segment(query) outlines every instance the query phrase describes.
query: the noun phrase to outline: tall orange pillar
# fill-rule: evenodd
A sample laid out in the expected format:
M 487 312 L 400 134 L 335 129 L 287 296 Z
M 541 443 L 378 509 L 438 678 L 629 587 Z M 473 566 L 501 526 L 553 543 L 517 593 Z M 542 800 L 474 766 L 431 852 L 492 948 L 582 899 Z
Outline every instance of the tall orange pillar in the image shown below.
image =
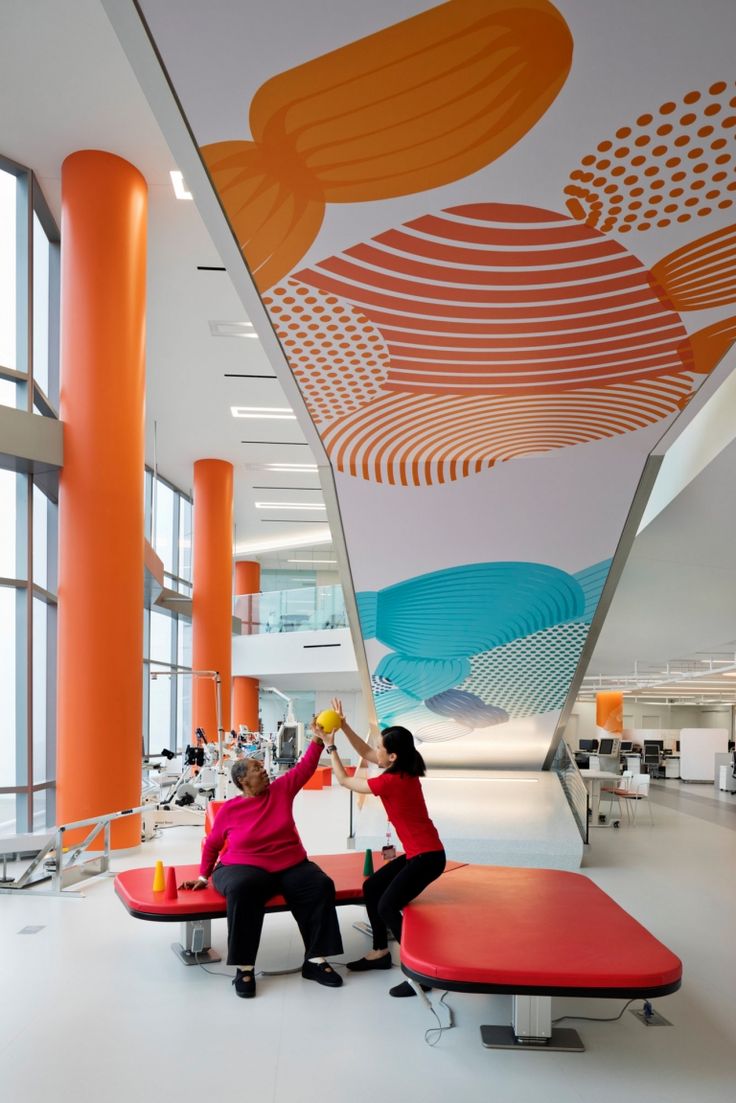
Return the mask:
M 252 731 L 257 731 L 259 722 L 259 679 L 247 676 L 234 676 L 233 681 L 232 712 L 232 724 L 236 728 L 242 724 Z M 236 561 L 234 591 L 236 595 L 255 594 L 260 593 L 260 563 L 252 561 Z
M 64 424 L 65 457 L 60 479 L 59 518 L 57 782 L 57 822 L 62 824 L 136 806 L 141 796 L 141 759 L 144 509 L 142 487 L 144 452 L 146 218 L 147 188 L 144 178 L 130 163 L 106 152 L 87 150 L 72 154 L 63 162 L 61 182 L 61 374 L 60 417 Z M 112 844 L 118 849 L 140 844 L 139 817 L 127 817 L 113 823 Z
M 232 614 L 233 468 L 231 463 L 214 459 L 203 459 L 194 463 L 193 500 L 193 597 L 192 620 L 192 658 L 194 671 L 218 671 L 221 679 L 221 724 L 226 731 L 230 726 L 232 647 Z M 193 728 L 202 727 L 209 741 L 217 741 L 216 699 L 214 681 L 208 678 L 194 676 L 192 718 Z
M 613 734 L 620 734 L 623 729 L 623 693 L 615 691 L 609 691 L 596 694 L 596 721 L 597 727 Z

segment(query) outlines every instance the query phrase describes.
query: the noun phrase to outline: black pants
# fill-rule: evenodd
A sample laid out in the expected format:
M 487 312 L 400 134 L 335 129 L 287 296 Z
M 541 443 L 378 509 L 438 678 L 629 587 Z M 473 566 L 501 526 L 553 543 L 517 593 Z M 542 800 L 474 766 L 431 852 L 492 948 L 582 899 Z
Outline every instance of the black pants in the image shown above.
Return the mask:
M 333 881 L 314 863 L 306 859 L 296 865 L 275 873 L 250 865 L 220 865 L 213 871 L 213 885 L 227 900 L 228 948 L 227 965 L 255 965 L 260 939 L 266 901 L 275 895 L 282 894 L 297 923 L 304 942 L 306 959 L 341 954 L 343 949 L 335 905 L 335 887 Z
M 388 947 L 387 927 L 397 940 L 401 942 L 402 920 L 402 910 L 445 870 L 446 859 L 445 850 L 422 853 L 410 859 L 403 855 L 386 864 L 365 881 L 363 889 L 365 902 L 373 934 L 373 949 L 380 950 Z

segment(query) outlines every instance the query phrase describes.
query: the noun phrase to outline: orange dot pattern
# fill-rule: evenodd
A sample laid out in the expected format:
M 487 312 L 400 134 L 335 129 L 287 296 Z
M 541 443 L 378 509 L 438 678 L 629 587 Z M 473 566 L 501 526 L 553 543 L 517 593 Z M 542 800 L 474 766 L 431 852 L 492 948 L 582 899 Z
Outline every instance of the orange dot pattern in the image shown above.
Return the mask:
M 317 422 L 328 422 L 355 412 L 378 395 L 388 372 L 389 355 L 381 332 L 360 312 L 340 298 L 290 279 L 268 291 L 264 300 L 310 413 Z
M 736 197 L 736 82 L 716 81 L 703 91 L 688 91 L 680 102 L 668 101 L 652 112 L 643 113 L 632 124 L 620 127 L 612 137 L 601 141 L 594 152 L 584 155 L 564 191 L 567 207 L 574 218 L 604 232 L 625 233 L 681 225 L 733 207 Z

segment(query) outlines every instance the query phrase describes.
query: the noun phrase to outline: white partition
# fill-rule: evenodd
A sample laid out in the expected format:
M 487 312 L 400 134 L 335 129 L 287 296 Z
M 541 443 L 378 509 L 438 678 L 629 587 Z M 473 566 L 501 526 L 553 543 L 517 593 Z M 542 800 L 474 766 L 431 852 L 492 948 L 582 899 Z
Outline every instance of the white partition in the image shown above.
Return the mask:
M 715 754 L 727 753 L 729 734 L 726 728 L 683 728 L 680 733 L 680 758 L 681 778 L 685 781 L 714 781 Z
M 456 770 L 440 776 L 434 771 L 421 782 L 428 808 L 450 860 L 490 865 L 575 870 L 581 866 L 583 854 L 583 843 L 557 776 L 552 772 Z M 386 815 L 378 799 L 370 796 L 356 815 L 356 849 L 379 848 L 385 844 Z

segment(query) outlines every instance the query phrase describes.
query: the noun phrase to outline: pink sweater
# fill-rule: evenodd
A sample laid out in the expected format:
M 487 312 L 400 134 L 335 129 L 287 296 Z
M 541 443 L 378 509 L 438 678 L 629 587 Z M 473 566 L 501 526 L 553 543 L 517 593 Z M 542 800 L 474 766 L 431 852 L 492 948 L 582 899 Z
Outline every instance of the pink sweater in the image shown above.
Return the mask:
M 270 872 L 277 872 L 297 864 L 307 857 L 293 818 L 292 804 L 296 795 L 313 774 L 318 764 L 322 747 L 312 741 L 299 761 L 285 774 L 272 781 L 264 794 L 257 797 L 233 797 L 222 806 L 215 817 L 212 829 L 205 840 L 199 874 L 209 877 L 216 863 L 222 847 L 227 843 L 227 849 L 220 859 L 221 864 L 245 864 L 257 866 Z

